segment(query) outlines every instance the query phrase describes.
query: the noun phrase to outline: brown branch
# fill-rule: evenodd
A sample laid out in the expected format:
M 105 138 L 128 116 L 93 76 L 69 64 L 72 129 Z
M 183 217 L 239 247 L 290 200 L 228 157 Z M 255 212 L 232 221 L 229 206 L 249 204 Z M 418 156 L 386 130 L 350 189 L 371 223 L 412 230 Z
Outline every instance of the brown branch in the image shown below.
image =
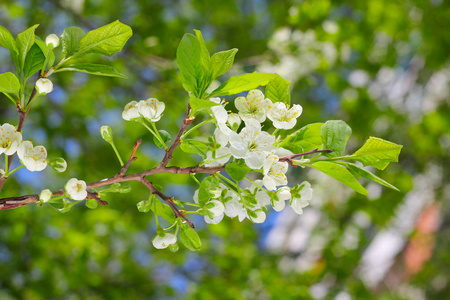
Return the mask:
M 295 167 L 297 166 L 293 164 L 292 159 L 302 156 L 307 155 L 318 153 L 329 153 L 334 152 L 330 149 L 326 149 L 320 150 L 317 148 L 310 151 L 302 153 L 294 154 L 289 156 L 281 157 L 279 159 L 280 162 L 287 162 L 291 165 Z
M 156 189 L 152 183 L 148 181 L 145 177 L 141 177 L 140 182 L 144 184 L 151 192 L 153 194 L 157 195 L 168 204 L 173 211 L 176 217 L 180 217 L 183 218 L 190 227 L 195 228 L 194 224 L 189 220 L 188 220 L 182 212 L 180 212 L 174 204 L 172 198 L 169 197 L 165 195 L 157 189 Z
M 137 159 L 138 158 L 134 157 L 135 154 L 139 146 L 142 142 L 142 139 L 139 139 L 138 141 L 134 143 L 132 153 L 129 160 L 128 161 L 123 167 L 122 165 L 121 171 L 115 176 L 120 177 L 121 177 L 125 174 L 129 167 L 131 163 Z
M 88 193 L 88 198 L 94 199 L 101 205 L 108 205 L 108 202 L 101 200 L 98 194 L 99 193 L 93 192 L 88 192 L 87 195 Z
M 172 157 L 172 155 L 175 149 L 180 145 L 181 141 L 181 137 L 187 127 L 195 118 L 196 117 L 189 117 L 190 109 L 190 105 L 188 105 L 188 109 L 187 114 L 184 120 L 174 141 L 171 146 L 166 152 L 164 157 L 160 164 L 159 163 L 158 167 L 165 167 L 168 163 Z

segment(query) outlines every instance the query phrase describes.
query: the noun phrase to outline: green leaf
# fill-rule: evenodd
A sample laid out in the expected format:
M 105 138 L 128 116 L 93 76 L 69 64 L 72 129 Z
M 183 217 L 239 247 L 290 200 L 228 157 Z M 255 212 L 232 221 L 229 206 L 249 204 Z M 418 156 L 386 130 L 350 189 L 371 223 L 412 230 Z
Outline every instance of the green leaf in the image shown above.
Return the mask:
M 370 137 L 362 147 L 353 154 L 353 156 L 349 156 L 348 159 L 356 160 L 360 162 L 365 166 L 369 166 L 374 167 L 378 169 L 383 170 L 387 167 L 390 162 L 398 162 L 398 157 L 403 146 L 378 138 L 374 137 Z
M 35 30 L 39 25 L 37 24 L 33 26 L 24 31 L 17 36 L 16 43 L 18 51 L 18 53 L 20 69 L 23 70 L 26 57 L 28 52 L 31 48 L 35 41 Z
M 287 136 L 279 146 L 291 151 L 294 153 L 301 153 L 310 151 L 317 148 L 320 148 L 322 144 L 321 129 L 324 123 L 314 123 L 305 126 L 293 133 Z
M 71 26 L 66 28 L 65 28 L 62 35 L 61 36 L 61 41 L 63 57 L 66 58 L 71 56 L 77 52 L 79 51 L 81 39 L 86 35 L 85 31 L 81 28 L 76 26 Z
M 324 173 L 346 185 L 354 190 L 360 194 L 367 195 L 367 190 L 358 182 L 353 174 L 344 167 L 335 163 L 323 161 L 324 162 L 319 162 L 312 164 L 306 165 L 318 170 Z
M 248 172 L 252 171 L 251 170 L 245 163 L 242 159 L 238 161 L 227 164 L 225 168 L 227 172 L 232 179 L 236 181 L 240 181 L 244 179 Z
M 95 64 L 70 64 L 72 65 L 64 66 L 56 70 L 55 73 L 57 72 L 70 71 L 75 71 L 82 72 L 95 75 L 112 77 L 127 78 L 127 76 L 123 74 L 118 72 L 115 68 L 112 67 L 107 65 Z
M 0 26 L 0 46 L 8 49 L 12 52 L 13 52 L 17 53 L 18 51 L 15 41 L 12 35 L 7 29 L 2 26 Z
M 210 190 L 215 189 L 220 187 L 220 181 L 216 178 L 213 176 L 208 176 L 203 179 L 200 185 L 199 189 L 198 198 L 198 202 L 201 204 L 207 203 L 210 199 L 211 198 L 211 194 L 209 192 Z
M 59 209 L 58 208 L 59 212 L 64 213 L 68 212 L 72 209 L 74 205 L 78 203 L 80 201 L 75 201 L 73 202 L 67 199 L 63 199 L 62 201 L 63 207 Z
M 0 74 L 0 92 L 3 93 L 7 93 L 16 95 L 18 98 L 18 94 L 20 89 L 20 84 L 18 79 L 13 73 L 9 72 L 5 73 Z
M 185 247 L 192 251 L 196 251 L 200 249 L 202 244 L 199 236 L 193 228 L 186 224 L 181 224 L 179 236 L 181 241 Z
M 191 96 L 189 100 L 189 103 L 191 107 L 192 111 L 191 110 L 191 115 L 193 115 L 197 112 L 207 109 L 211 107 L 219 105 L 218 103 L 213 102 L 209 100 L 200 99 L 194 96 Z
M 45 56 L 42 51 L 40 47 L 36 44 L 34 44 L 31 48 L 26 57 L 25 61 L 24 70 L 24 74 L 25 80 L 26 80 L 32 76 L 37 72 L 40 71 L 45 61 Z
M 93 53 L 102 54 L 107 56 L 111 56 L 116 53 L 121 51 L 125 44 L 132 35 L 132 30 L 129 26 L 124 24 L 117 20 L 109 24 L 96 29 L 89 32 L 80 40 L 80 46 L 78 51 L 75 55 L 83 55 Z
M 225 73 L 232 67 L 234 60 L 234 58 L 238 50 L 238 49 L 234 48 L 226 51 L 217 52 L 211 57 L 212 77 L 214 79 L 219 76 Z
M 40 48 L 45 57 L 49 56 L 48 61 L 48 66 L 52 66 L 54 63 L 55 59 L 55 55 L 53 51 L 49 51 L 49 49 L 44 41 L 42 41 L 37 35 L 35 38 L 35 44 L 37 44 Z
M 19 60 L 19 56 L 18 58 L 19 53 L 16 44 L 15 40 L 9 31 L 5 28 L 1 26 L 0 27 L 0 46 L 9 49 L 11 57 L 18 71 L 20 67 Z
M 333 120 L 325 122 L 321 129 L 322 144 L 322 149 L 330 149 L 334 152 L 325 154 L 324 155 L 332 157 L 342 156 L 344 153 L 346 147 L 347 141 L 350 136 L 352 132 L 351 128 L 343 121 L 339 120 Z
M 137 208 L 139 212 L 146 213 L 150 211 L 152 206 L 152 201 L 150 200 L 144 200 L 137 203 Z
M 399 191 L 400 190 L 391 184 L 372 173 L 356 164 L 344 162 L 337 162 L 337 163 L 346 167 L 354 176 L 358 175 L 363 177 L 374 181 L 389 188 Z
M 158 130 L 159 133 L 164 142 L 164 143 L 168 144 L 167 143 L 171 142 L 171 138 L 170 134 L 167 131 L 163 130 Z M 156 146 L 162 149 L 164 147 L 160 141 L 154 136 L 153 135 L 153 140 Z
M 182 39 L 177 49 L 177 64 L 179 68 L 182 79 L 182 84 L 184 89 L 191 92 L 198 98 L 202 98 L 202 94 L 211 83 L 210 60 L 208 65 L 209 56 L 200 33 L 197 35 L 201 37 L 202 44 L 197 37 L 191 34 L 185 34 Z
M 237 76 L 232 77 L 225 82 L 212 92 L 210 96 L 218 96 L 233 95 L 256 88 L 260 86 L 264 86 L 268 84 L 270 80 L 274 77 L 274 74 L 252 72 L 254 73 L 245 74 Z
M 183 151 L 187 153 L 197 154 L 201 156 L 202 158 L 206 158 L 207 147 L 205 143 L 199 141 L 193 140 L 187 140 L 182 142 L 180 146 Z
M 98 207 L 98 203 L 97 200 L 89 198 L 87 199 L 86 200 L 86 204 L 85 202 L 86 207 L 90 208 L 91 209 L 96 209 Z
M 265 93 L 266 98 L 270 99 L 273 103 L 278 102 L 282 102 L 288 104 L 290 104 L 290 96 L 291 82 L 286 80 L 276 73 L 273 78 L 269 81 L 268 85 L 266 86 Z

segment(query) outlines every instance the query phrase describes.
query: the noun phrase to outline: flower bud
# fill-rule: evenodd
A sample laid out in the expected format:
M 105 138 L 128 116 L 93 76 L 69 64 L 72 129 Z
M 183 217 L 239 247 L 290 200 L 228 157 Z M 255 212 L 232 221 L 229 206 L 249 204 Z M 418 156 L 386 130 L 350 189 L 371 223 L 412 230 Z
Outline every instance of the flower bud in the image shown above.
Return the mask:
M 56 48 L 59 44 L 59 37 L 55 34 L 51 34 L 47 36 L 45 41 L 48 48 L 49 47 L 51 49 Z
M 63 158 L 59 157 L 58 158 L 54 158 L 56 159 L 49 160 L 49 165 L 53 168 L 58 172 L 61 173 L 65 171 L 66 171 L 67 167 L 67 163 Z
M 228 120 L 227 118 L 228 123 L 230 126 L 232 130 L 236 131 L 239 127 L 241 123 L 241 119 L 240 119 L 239 115 L 232 113 L 228 115 Z
M 49 201 L 50 200 L 52 196 L 52 192 L 48 189 L 43 189 L 45 190 L 42 190 L 40 194 L 39 199 L 44 202 L 44 203 Z
M 128 184 L 124 184 L 117 188 L 117 191 L 120 193 L 127 193 L 131 192 L 131 186 Z
M 53 91 L 53 84 L 49 79 L 43 78 L 41 78 L 37 80 L 36 85 L 36 90 L 38 94 L 43 95 L 47 94 Z
M 101 125 L 100 132 L 102 137 L 106 142 L 111 143 L 113 142 L 113 136 L 112 129 L 107 125 L 103 125 L 102 127 Z
M 172 252 L 177 252 L 179 250 L 179 246 L 178 243 L 173 243 L 175 244 L 170 244 L 169 246 L 169 250 Z

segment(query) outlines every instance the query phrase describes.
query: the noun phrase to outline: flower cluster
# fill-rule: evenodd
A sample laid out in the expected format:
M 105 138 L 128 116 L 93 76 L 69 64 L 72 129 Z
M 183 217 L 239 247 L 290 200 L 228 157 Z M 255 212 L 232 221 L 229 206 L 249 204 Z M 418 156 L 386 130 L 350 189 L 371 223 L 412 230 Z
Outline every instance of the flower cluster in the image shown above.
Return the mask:
M 155 122 L 159 121 L 165 108 L 165 103 L 161 102 L 154 98 L 150 98 L 146 100 L 132 101 L 127 104 L 126 105 L 122 114 L 122 119 L 129 121 L 136 121 L 142 118 L 149 120 L 151 122 Z
M 295 188 L 289 189 L 286 174 L 289 164 L 284 161 L 279 161 L 280 157 L 294 154 L 289 151 L 277 146 L 277 136 L 263 130 L 262 123 L 269 119 L 277 130 L 293 128 L 302 112 L 302 107 L 298 105 L 289 106 L 280 102 L 273 103 L 270 99 L 265 98 L 263 93 L 259 90 L 251 90 L 246 97 L 239 97 L 234 100 L 238 113 L 228 113 L 225 107 L 226 103 L 215 97 L 209 100 L 220 105 L 211 107 L 211 114 L 216 125 L 213 138 L 214 142 L 202 164 L 206 166 L 219 166 L 228 163 L 231 157 L 235 161 L 242 160 L 250 170 L 262 172 L 262 180 L 253 181 L 247 178 L 250 185 L 244 188 L 240 187 L 238 182 L 234 182 L 219 174 L 220 182 L 208 188 L 209 199 L 203 199 L 200 212 L 204 217 L 206 223 L 213 224 L 218 224 L 225 215 L 231 218 L 238 217 L 242 222 L 246 217 L 255 223 L 264 223 L 266 216 L 266 207 L 270 205 L 277 211 L 284 210 L 286 199 L 298 214 L 302 214 L 302 208 L 306 206 L 312 197 L 312 190 L 309 183 L 305 182 Z M 199 205 L 199 196 L 200 188 L 194 194 L 193 201 Z M 242 121 L 245 126 L 239 130 Z

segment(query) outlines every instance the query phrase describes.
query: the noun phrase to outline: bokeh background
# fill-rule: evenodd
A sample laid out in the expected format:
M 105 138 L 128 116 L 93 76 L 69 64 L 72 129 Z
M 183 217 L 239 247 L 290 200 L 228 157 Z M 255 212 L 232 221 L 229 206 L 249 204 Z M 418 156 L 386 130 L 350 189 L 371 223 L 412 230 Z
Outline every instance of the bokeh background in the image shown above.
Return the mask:
M 166 103 L 165 117 L 158 124 L 174 135 L 185 113 L 187 97 L 182 88 L 175 60 L 176 48 L 183 34 L 197 28 L 202 31 L 210 52 L 239 48 L 231 75 L 254 71 L 276 72 L 293 82 L 292 100 L 305 108 L 297 127 L 334 118 L 346 121 L 354 129 L 348 148 L 355 151 L 370 136 L 377 136 L 404 145 L 399 164 L 392 164 L 379 175 L 400 188 L 400 193 L 366 181 L 369 195 L 364 197 L 314 170 L 291 171 L 291 185 L 306 180 L 312 183 L 315 196 L 301 217 L 287 209 L 281 213 L 271 212 L 266 223 L 259 225 L 227 219 L 218 225 L 205 226 L 201 217 L 193 219 L 203 240 L 203 250 L 193 253 L 180 246 L 179 252 L 158 251 L 150 244 L 155 232 L 153 215 L 137 212 L 136 203 L 148 197 L 148 192 L 136 183 L 131 193 L 108 196 L 109 206 L 91 210 L 80 204 L 64 215 L 49 206 L 30 206 L 0 213 L 0 299 L 336 299 L 447 299 L 450 294 L 450 214 L 448 202 L 450 195 L 450 109 L 449 105 L 450 71 L 450 5 L 443 0 L 291 1 L 211 1 L 197 0 L 175 1 L 136 0 L 121 1 L 75 0 L 0 0 L 0 24 L 16 34 L 34 24 L 40 24 L 36 34 L 43 38 L 50 33 L 61 34 L 65 27 L 75 25 L 89 31 L 118 19 L 132 27 L 134 34 L 123 51 L 111 60 L 94 55 L 86 59 L 111 64 L 128 75 L 128 79 L 103 78 L 77 73 L 60 73 L 52 76 L 55 91 L 36 102 L 24 128 L 24 138 L 46 146 L 51 156 L 64 156 L 70 165 L 66 173 L 56 174 L 50 167 L 38 175 L 22 169 L 6 183 L 0 197 L 39 192 L 43 188 L 60 189 L 71 176 L 91 182 L 118 173 L 118 163 L 109 145 L 100 139 L 99 127 L 108 123 L 113 129 L 119 149 L 127 158 L 133 142 L 142 136 L 145 140 L 138 153 L 139 159 L 131 168 L 130 173 L 152 167 L 162 158 L 163 152 L 153 145 L 150 135 L 137 124 L 125 123 L 120 117 L 123 106 L 130 101 L 155 97 Z M 195 187 L 187 175 L 160 176 L 151 179 L 164 185 L 164 193 L 189 201 Z M 4 96 L 0 96 L 0 123 L 17 124 L 16 110 Z M 6 48 L 0 50 L 0 72 L 12 71 L 13 66 Z M 172 163 L 186 166 L 197 162 L 197 158 L 177 155 Z

